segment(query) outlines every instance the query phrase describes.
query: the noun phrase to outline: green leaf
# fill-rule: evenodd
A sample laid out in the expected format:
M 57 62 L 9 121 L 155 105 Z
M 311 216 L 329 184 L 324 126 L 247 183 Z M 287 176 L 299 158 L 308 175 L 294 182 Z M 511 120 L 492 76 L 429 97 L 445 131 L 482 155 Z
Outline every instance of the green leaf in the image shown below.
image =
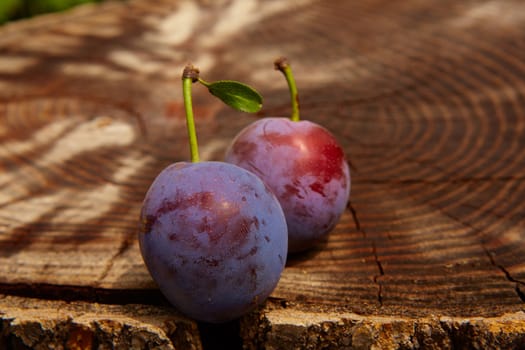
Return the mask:
M 212 94 L 220 99 L 229 106 L 240 111 L 252 113 L 258 112 L 262 107 L 263 100 L 260 94 L 256 90 L 245 84 L 235 81 L 223 80 L 204 84 Z

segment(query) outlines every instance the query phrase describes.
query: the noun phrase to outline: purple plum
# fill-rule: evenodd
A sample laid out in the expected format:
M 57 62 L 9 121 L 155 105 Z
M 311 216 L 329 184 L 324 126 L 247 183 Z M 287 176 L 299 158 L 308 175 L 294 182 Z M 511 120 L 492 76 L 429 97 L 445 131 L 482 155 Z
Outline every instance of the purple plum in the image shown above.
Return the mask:
M 252 310 L 264 301 L 276 287 L 286 263 L 288 236 L 286 222 L 281 206 L 271 190 L 254 174 L 234 165 L 222 162 L 179 162 L 169 166 L 158 175 L 147 192 L 143 204 L 139 237 L 140 249 L 148 270 L 165 296 L 178 310 L 197 320 L 214 323 L 225 322 L 236 318 Z

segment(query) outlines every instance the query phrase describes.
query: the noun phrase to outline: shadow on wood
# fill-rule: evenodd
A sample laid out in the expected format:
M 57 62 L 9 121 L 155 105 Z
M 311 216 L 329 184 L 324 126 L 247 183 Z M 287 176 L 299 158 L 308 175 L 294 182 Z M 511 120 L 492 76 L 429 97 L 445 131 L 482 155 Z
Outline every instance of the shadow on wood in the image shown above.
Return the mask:
M 301 97 L 302 118 L 323 124 L 338 137 L 352 163 L 352 204 L 323 246 L 301 257 L 291 257 L 280 282 L 266 306 L 232 326 L 248 348 L 272 348 L 283 344 L 305 348 L 418 348 L 519 347 L 523 342 L 523 308 L 525 281 L 525 122 L 524 5 L 519 1 L 459 3 L 455 1 L 334 1 L 269 2 L 261 1 L 136 1 L 79 7 L 69 12 L 15 23 L 0 28 L 0 286 L 1 340 L 13 346 L 32 346 L 39 342 L 66 346 L 75 323 L 98 344 L 129 345 L 137 339 L 137 347 L 202 348 L 204 329 L 165 306 L 141 259 L 136 238 L 138 211 L 151 180 L 169 163 L 189 158 L 180 86 L 181 68 L 191 60 L 208 80 L 237 79 L 255 86 L 266 99 L 260 116 L 246 116 L 230 110 L 201 89 L 195 89 L 194 100 L 203 159 L 220 160 L 232 136 L 257 117 L 289 114 L 286 82 L 272 69 L 275 56 L 286 55 L 292 61 Z M 104 328 L 105 322 L 117 322 L 119 331 Z M 167 322 L 147 318 L 150 311 Z

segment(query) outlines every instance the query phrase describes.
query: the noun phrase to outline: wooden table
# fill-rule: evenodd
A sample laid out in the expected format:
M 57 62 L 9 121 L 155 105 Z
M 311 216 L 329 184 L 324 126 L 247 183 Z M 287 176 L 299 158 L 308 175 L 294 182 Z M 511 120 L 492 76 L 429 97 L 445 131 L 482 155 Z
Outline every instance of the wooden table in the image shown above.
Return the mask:
M 522 1 L 384 0 L 354 1 L 159 1 L 137 0 L 80 7 L 66 13 L 45 16 L 0 27 L 0 345 L 0 349 L 33 347 L 118 348 L 212 349 L 221 344 L 234 348 L 295 348 L 402 349 L 525 348 L 525 5 Z M 306 254 L 290 257 L 280 283 L 265 306 L 240 320 L 220 326 L 195 323 L 169 306 L 146 271 L 137 244 L 138 213 L 146 190 L 159 171 L 172 162 L 188 159 L 180 79 L 183 66 L 192 61 L 206 80 L 235 79 L 255 86 L 265 98 L 262 115 L 287 115 L 289 111 L 286 82 L 273 68 L 273 59 L 285 54 L 292 63 L 300 91 L 302 118 L 323 124 L 338 137 L 352 164 L 352 192 L 349 207 L 325 244 Z M 194 98 L 202 159 L 220 160 L 231 138 L 256 117 L 230 110 L 196 84 Z

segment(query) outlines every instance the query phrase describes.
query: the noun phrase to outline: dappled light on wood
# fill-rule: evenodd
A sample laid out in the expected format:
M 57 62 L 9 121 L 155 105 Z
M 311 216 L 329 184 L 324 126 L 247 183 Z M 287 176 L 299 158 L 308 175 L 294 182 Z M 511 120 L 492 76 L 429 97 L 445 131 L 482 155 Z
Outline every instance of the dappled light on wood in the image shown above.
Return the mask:
M 283 54 L 291 60 L 301 99 L 301 119 L 324 125 L 338 139 L 351 163 L 352 179 L 351 202 L 327 240 L 308 252 L 291 255 L 278 286 L 265 306 L 240 320 L 240 335 L 249 349 L 276 345 L 352 348 L 376 346 L 413 348 L 426 344 L 435 348 L 515 346 L 525 343 L 525 151 L 525 5 L 519 1 L 332 1 L 156 1 L 137 0 L 91 6 L 0 27 L 0 317 L 4 320 L 14 315 L 25 322 L 37 316 L 24 311 L 29 306 L 46 310 L 62 308 L 62 300 L 75 300 L 69 309 L 90 309 L 89 319 L 99 323 L 95 302 L 143 304 L 136 310 L 154 310 L 171 320 L 170 327 L 144 317 L 117 323 L 159 332 L 158 344 L 180 341 L 171 327 L 181 326 L 191 339 L 198 336 L 195 324 L 168 306 L 146 270 L 138 248 L 139 213 L 144 195 L 155 176 L 170 163 L 189 159 L 180 86 L 180 71 L 191 60 L 209 80 L 236 79 L 255 87 L 264 97 L 263 110 L 255 117 L 229 109 L 196 85 L 193 94 L 203 160 L 222 160 L 230 140 L 257 117 L 290 115 L 287 84 L 273 68 L 274 59 Z M 128 317 L 134 307 L 99 308 L 110 317 Z M 0 340 L 17 344 L 16 325 L 0 329 Z M 58 314 L 41 322 L 68 323 L 64 315 Z M 87 322 L 91 336 L 107 337 Z

